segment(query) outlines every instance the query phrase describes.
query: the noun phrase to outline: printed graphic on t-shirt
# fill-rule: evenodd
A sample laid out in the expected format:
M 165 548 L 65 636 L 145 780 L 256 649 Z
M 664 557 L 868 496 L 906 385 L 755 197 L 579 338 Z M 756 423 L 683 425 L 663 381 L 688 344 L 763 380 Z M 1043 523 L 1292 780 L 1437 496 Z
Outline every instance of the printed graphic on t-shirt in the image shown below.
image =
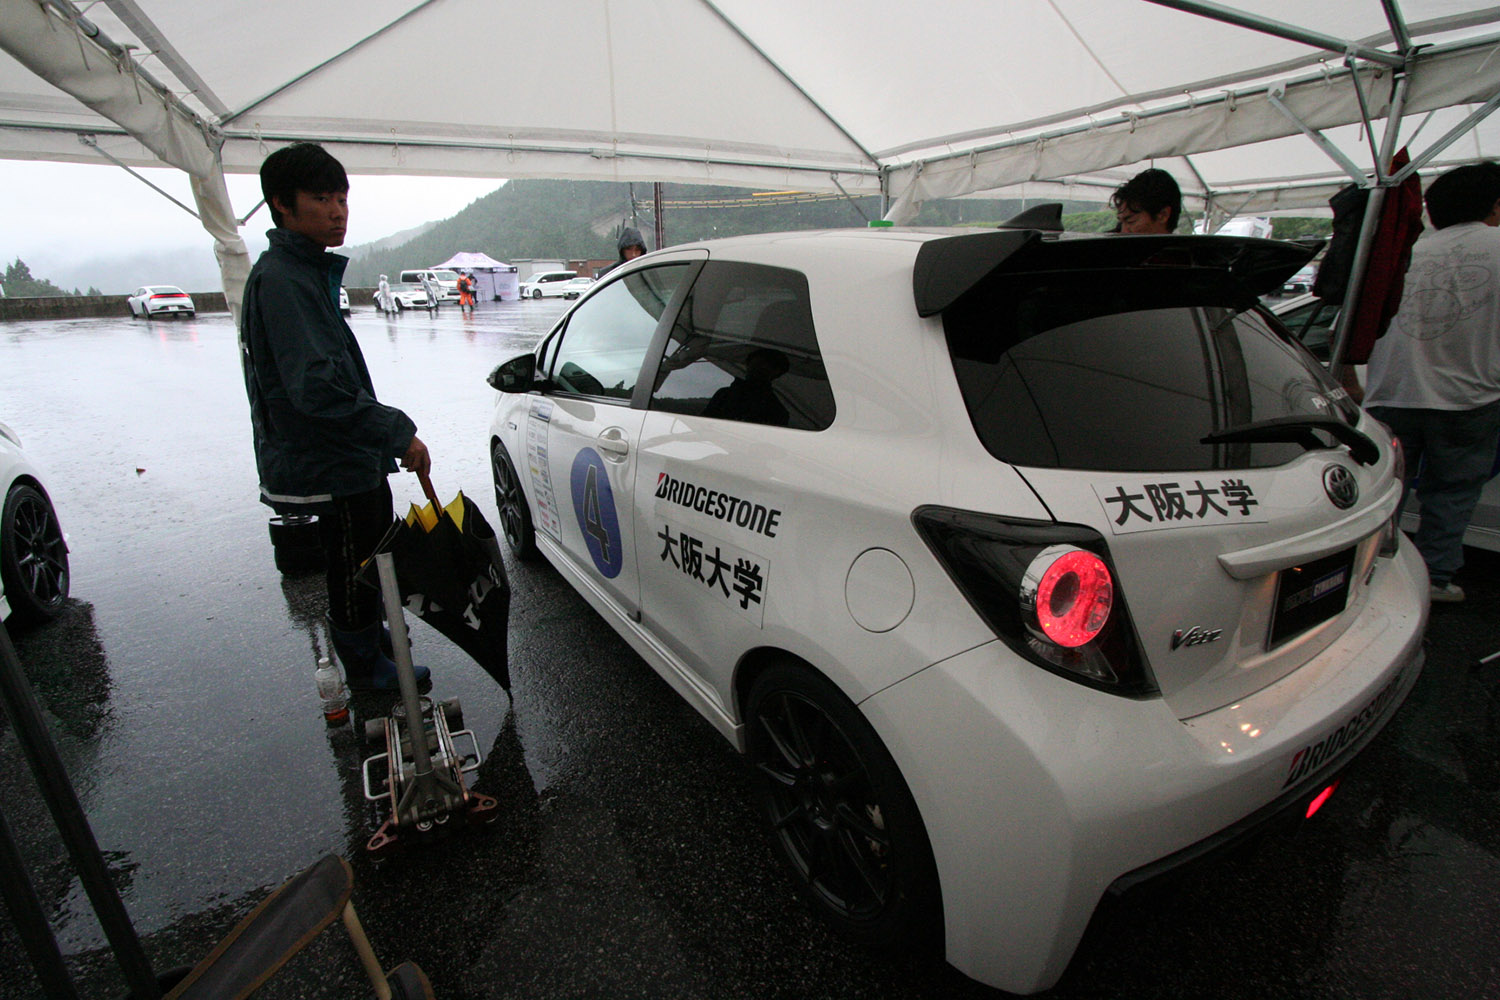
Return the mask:
M 1493 255 L 1480 251 L 1455 247 L 1447 252 L 1413 264 L 1406 277 L 1408 299 L 1413 315 L 1402 326 L 1402 333 L 1419 340 L 1433 340 L 1445 335 L 1486 307 L 1494 294 Z

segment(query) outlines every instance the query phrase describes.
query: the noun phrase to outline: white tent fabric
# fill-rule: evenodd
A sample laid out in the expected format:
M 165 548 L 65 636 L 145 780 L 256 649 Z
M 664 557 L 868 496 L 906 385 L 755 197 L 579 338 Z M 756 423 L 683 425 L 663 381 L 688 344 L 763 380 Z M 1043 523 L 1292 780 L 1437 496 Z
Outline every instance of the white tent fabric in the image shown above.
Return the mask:
M 1500 9 L 1469 0 L 1245 0 L 1242 16 L 1202 0 L 870 0 L 855 7 L 833 0 L 578 0 L 561 16 L 539 16 L 537 5 L 516 0 L 259 0 L 256 4 L 179 0 L 0 0 L 0 156 L 174 165 L 206 180 L 219 170 L 252 172 L 271 149 L 296 139 L 324 142 L 355 173 L 659 180 L 887 195 L 894 219 L 906 218 L 925 200 L 1057 181 L 1090 190 L 1142 163 L 1166 160 L 1199 203 L 1232 193 L 1246 212 L 1321 202 L 1346 174 L 1299 131 L 1330 130 L 1387 114 L 1398 72 L 1408 83 L 1406 111 L 1486 108 L 1500 91 Z M 1371 171 L 1372 146 L 1348 128 L 1339 141 L 1349 164 Z M 1500 155 L 1490 129 L 1447 158 Z
M 459 269 L 470 273 L 476 278 L 476 293 L 480 301 L 519 301 L 519 288 L 518 267 L 496 260 L 481 252 L 460 251 L 444 262 L 433 266 L 437 268 Z

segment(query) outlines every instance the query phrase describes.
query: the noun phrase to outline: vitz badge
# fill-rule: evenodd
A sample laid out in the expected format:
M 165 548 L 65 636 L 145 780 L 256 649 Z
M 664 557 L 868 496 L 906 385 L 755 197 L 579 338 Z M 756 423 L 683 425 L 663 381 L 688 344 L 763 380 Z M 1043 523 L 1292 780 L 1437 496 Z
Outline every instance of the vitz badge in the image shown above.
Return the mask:
M 1209 643 L 1216 641 L 1222 636 L 1222 629 L 1204 629 L 1198 626 L 1194 626 L 1185 632 L 1179 629 L 1174 632 L 1171 641 L 1171 649 L 1175 651 L 1179 648 Z

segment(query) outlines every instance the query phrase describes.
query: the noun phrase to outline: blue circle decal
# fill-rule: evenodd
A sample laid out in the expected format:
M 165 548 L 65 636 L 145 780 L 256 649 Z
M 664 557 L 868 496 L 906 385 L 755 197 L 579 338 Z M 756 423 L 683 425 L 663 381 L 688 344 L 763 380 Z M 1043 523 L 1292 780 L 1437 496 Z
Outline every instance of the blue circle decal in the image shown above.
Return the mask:
M 604 577 L 613 579 L 620 573 L 623 563 L 623 544 L 612 491 L 603 460 L 595 450 L 585 447 L 576 456 L 571 469 L 570 482 L 573 505 L 583 536 L 593 562 Z

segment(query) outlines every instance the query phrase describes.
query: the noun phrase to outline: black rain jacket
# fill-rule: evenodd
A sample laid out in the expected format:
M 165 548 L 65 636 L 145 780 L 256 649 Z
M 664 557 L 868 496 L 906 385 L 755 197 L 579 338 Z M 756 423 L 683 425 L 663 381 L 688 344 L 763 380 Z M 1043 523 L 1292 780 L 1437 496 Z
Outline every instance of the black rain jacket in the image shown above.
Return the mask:
M 362 493 L 377 488 L 409 446 L 417 427 L 403 411 L 378 402 L 361 349 L 339 310 L 338 296 L 347 258 L 327 251 L 303 235 L 279 227 L 268 231 L 270 246 L 253 267 L 246 284 L 240 334 L 243 369 L 250 409 L 262 501 L 282 513 L 319 513 L 332 498 Z

